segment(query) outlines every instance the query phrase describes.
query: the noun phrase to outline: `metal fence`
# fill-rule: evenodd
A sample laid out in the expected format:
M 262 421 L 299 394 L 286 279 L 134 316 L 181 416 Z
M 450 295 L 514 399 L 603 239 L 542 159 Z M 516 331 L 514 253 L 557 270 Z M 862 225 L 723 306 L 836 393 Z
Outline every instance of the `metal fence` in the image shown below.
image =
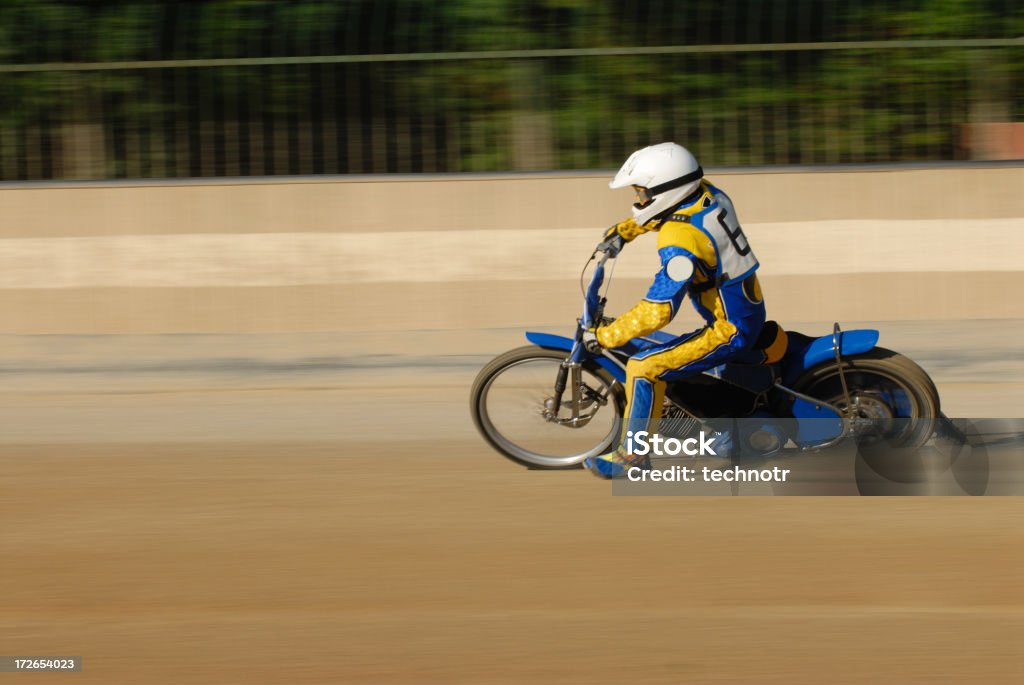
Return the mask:
M 452 2 L 464 13 L 444 26 L 445 3 L 407 1 L 371 4 L 294 3 L 315 6 L 301 23 L 307 34 L 287 25 L 278 28 L 292 38 L 237 39 L 220 48 L 184 45 L 173 31 L 164 48 L 113 50 L 114 59 L 82 61 L 89 51 L 22 53 L 21 60 L 0 65 L 0 180 L 139 178 L 486 171 L 601 168 L 616 167 L 633 148 L 673 139 L 693 149 L 706 166 L 1024 158 L 1024 49 L 1024 37 L 872 37 L 838 31 L 839 18 L 828 14 L 828 2 L 773 3 L 775 14 L 743 15 L 757 3 L 726 2 L 736 16 L 680 24 L 720 28 L 624 34 L 636 42 L 628 47 L 599 46 L 617 26 L 671 25 L 672 3 L 653 3 L 635 17 L 625 17 L 630 3 L 581 3 L 602 14 L 589 17 L 595 35 L 555 40 L 549 34 L 586 29 L 584 20 L 544 15 L 540 30 L 504 30 L 493 22 L 476 27 L 464 14 L 484 2 Z M 401 34 L 392 21 L 400 9 L 417 32 Z M 510 11 L 559 5 L 508 0 Z M 224 56 L 182 58 L 195 52 Z M 792 7 L 811 8 L 806 19 Z M 322 26 L 334 26 L 333 33 L 315 33 Z

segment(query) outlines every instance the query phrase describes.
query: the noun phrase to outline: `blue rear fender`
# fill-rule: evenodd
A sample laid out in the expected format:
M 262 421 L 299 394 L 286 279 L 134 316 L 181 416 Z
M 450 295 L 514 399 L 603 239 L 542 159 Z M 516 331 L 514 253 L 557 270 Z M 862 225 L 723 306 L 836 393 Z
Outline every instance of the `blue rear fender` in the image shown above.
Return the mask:
M 791 410 L 797 421 L 793 439 L 801 447 L 810 447 L 826 443 L 841 435 L 843 428 L 842 418 L 833 411 L 798 398 L 792 400 Z M 803 344 L 789 351 L 786 356 L 783 383 L 790 388 L 805 371 L 823 363 L 835 362 L 835 342 L 832 334 L 812 339 L 804 338 Z M 867 352 L 874 348 L 879 338 L 879 331 L 871 329 L 858 329 L 839 332 L 839 347 L 842 358 Z
M 815 366 L 835 359 L 835 348 L 833 335 L 825 335 L 812 340 L 802 348 L 792 349 L 787 353 L 785 363 L 784 381 L 788 386 L 807 370 Z M 875 347 L 879 338 L 879 331 L 872 329 L 855 329 L 839 332 L 839 344 L 841 356 L 846 357 L 867 352 Z
M 574 343 L 573 339 L 563 336 L 538 332 L 526 331 L 526 339 L 533 344 L 548 349 L 571 351 Z M 625 382 L 625 370 L 606 356 L 594 357 L 595 361 L 609 372 L 619 382 Z

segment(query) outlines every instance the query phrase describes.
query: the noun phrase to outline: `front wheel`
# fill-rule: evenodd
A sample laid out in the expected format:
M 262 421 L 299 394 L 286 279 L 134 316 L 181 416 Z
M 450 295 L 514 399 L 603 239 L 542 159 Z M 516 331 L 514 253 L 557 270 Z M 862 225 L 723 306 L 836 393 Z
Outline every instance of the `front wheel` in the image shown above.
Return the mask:
M 608 452 L 620 433 L 625 402 L 622 386 L 604 368 L 593 362 L 585 363 L 580 370 L 578 418 L 572 422 L 572 382 L 570 378 L 556 414 L 554 404 L 554 386 L 561 364 L 567 359 L 567 352 L 526 345 L 499 356 L 484 367 L 473 384 L 470 401 L 474 423 L 485 439 L 506 458 L 532 468 L 556 469 L 578 467 L 586 458 Z

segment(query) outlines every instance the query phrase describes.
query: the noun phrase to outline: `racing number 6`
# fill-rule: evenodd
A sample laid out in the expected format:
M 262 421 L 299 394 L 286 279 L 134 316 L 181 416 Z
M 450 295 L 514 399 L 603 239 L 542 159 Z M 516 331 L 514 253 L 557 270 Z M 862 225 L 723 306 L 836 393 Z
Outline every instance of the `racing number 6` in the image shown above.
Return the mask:
M 746 256 L 751 250 L 740 225 L 737 223 L 735 229 L 730 228 L 725 220 L 729 215 L 727 209 L 722 208 L 717 216 L 717 220 L 730 239 L 740 256 Z

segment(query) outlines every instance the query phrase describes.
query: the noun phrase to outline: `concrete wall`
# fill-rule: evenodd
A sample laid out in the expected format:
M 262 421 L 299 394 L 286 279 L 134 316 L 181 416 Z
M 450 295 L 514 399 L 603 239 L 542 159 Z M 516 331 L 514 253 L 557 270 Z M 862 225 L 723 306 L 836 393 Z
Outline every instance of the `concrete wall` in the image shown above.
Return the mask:
M 0 186 L 0 333 L 225 332 L 332 330 L 401 330 L 571 324 L 579 306 L 578 272 L 603 228 L 628 214 L 631 192 L 607 190 L 607 174 L 568 175 L 332 178 L 239 182 Z M 1024 166 L 914 169 L 708 173 L 734 199 L 751 243 L 762 264 L 762 280 L 771 315 L 781 321 L 1024 318 L 1024 306 L 1015 294 L 1024 282 L 1019 260 L 1024 244 Z M 609 312 L 618 313 L 642 295 L 657 266 L 652 237 L 645 236 L 627 250 L 617 265 Z M 696 321 L 687 313 L 678 324 L 683 329 Z

